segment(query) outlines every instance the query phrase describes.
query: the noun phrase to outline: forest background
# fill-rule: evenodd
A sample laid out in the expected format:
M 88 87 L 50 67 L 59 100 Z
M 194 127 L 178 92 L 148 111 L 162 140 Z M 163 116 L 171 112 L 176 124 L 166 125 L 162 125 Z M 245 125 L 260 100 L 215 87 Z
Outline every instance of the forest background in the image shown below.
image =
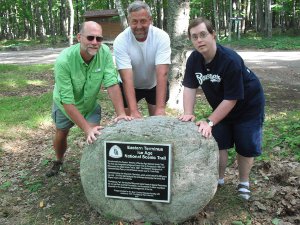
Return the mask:
M 266 37 L 270 38 L 274 35 L 279 35 L 296 36 L 300 34 L 300 2 L 296 0 L 198 0 L 146 0 L 152 10 L 154 25 L 167 31 L 173 38 L 176 28 L 175 24 L 181 14 L 187 19 L 202 16 L 206 17 L 212 21 L 220 39 L 231 39 L 231 31 L 238 33 L 242 36 L 255 33 L 255 37 Z M 122 15 L 126 14 L 126 9 L 131 1 L 127 0 L 38 0 L 1 0 L 0 9 L 0 40 L 10 40 L 14 39 L 33 40 L 37 40 L 42 43 L 48 40 L 53 44 L 73 38 L 74 34 L 78 34 L 79 26 L 84 20 L 83 16 L 85 12 L 90 10 L 113 9 L 117 8 L 121 17 L 115 17 L 114 20 L 122 20 Z

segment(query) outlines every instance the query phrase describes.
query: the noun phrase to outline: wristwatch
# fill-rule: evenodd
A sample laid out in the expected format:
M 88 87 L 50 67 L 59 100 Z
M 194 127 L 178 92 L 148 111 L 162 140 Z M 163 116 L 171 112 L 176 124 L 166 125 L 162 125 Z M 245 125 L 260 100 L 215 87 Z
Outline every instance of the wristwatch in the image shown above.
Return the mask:
M 206 119 L 206 121 L 210 127 L 213 127 L 214 125 L 213 121 L 212 121 L 208 119 Z

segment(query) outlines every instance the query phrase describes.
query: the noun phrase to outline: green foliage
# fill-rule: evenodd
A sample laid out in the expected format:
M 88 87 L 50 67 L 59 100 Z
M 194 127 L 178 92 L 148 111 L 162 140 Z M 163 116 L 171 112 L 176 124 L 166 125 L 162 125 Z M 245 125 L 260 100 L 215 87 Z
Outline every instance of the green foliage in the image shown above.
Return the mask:
M 39 40 L 35 39 L 19 39 L 19 38 L 7 40 L 6 39 L 2 40 L 0 40 L 0 51 L 11 50 L 22 50 L 40 48 L 44 48 L 53 47 L 53 38 L 51 37 L 45 37 L 45 41 L 42 45 Z M 58 43 L 54 46 L 57 47 L 63 47 L 67 46 L 67 39 L 63 36 L 57 36 L 59 35 L 55 36 L 55 39 Z
M 220 40 L 220 44 L 226 45 L 230 45 L 231 47 L 240 48 L 262 49 L 284 50 L 295 50 L 300 49 L 300 41 L 299 37 L 278 36 L 274 36 L 270 39 L 262 37 L 263 36 L 258 36 L 255 34 L 252 35 L 242 36 L 240 40 L 233 38 L 231 42 L 228 41 L 227 37 Z
M 43 159 L 41 163 L 42 166 L 48 166 L 50 162 L 48 159 Z
M 231 224 L 234 225 L 251 225 L 251 219 L 247 219 L 245 222 L 241 221 L 232 221 Z
M 9 188 L 12 184 L 11 181 L 6 181 L 0 185 L 0 190 L 5 190 Z
M 233 149 L 229 149 L 228 152 L 228 163 L 226 164 L 231 165 L 234 163 L 234 162 L 236 158 L 236 154 L 237 154 L 235 150 Z
M 285 158 L 290 152 L 294 155 L 297 160 L 300 161 L 300 119 L 300 111 L 290 111 L 288 112 L 280 112 L 273 115 L 267 116 L 264 127 L 264 141 L 263 146 L 264 152 L 262 158 L 266 157 L 266 155 L 271 155 L 275 147 L 281 147 L 280 155 Z
M 276 218 L 275 217 L 272 221 L 272 224 L 277 225 L 279 225 L 281 221 L 280 219 Z
M 31 192 L 36 192 L 42 188 L 43 186 L 43 185 L 42 181 L 36 180 L 34 181 L 25 181 L 24 183 L 27 189 Z
M 195 108 L 194 112 L 197 119 L 199 120 L 207 118 L 212 112 L 212 110 L 210 106 L 209 106 L 207 102 L 199 100 L 195 107 Z

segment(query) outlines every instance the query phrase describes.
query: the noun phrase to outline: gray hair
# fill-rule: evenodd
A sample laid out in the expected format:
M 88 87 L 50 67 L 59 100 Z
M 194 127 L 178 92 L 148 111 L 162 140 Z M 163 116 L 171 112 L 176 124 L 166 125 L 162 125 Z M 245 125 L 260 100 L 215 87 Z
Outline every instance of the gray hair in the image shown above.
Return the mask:
M 128 15 L 129 17 L 132 12 L 136 12 L 142 9 L 145 9 L 150 17 L 152 17 L 151 11 L 149 5 L 146 3 L 142 1 L 135 1 L 133 2 L 129 5 L 127 9 Z

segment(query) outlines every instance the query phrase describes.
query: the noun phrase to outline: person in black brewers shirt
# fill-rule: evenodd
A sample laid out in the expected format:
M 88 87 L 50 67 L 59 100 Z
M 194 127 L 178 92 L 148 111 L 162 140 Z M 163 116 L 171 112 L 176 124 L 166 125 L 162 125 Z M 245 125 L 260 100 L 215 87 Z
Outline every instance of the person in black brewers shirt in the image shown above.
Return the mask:
M 196 102 L 196 90 L 200 85 L 213 111 L 212 114 L 205 120 L 196 122 L 199 127 L 198 131 L 206 138 L 213 136 L 218 144 L 220 156 L 219 163 L 219 185 L 224 185 L 224 177 L 228 156 L 228 149 L 235 147 L 237 154 L 237 158 L 239 174 L 238 195 L 247 200 L 250 198 L 249 175 L 254 161 L 254 157 L 261 155 L 262 137 L 262 129 L 264 117 L 264 108 L 265 102 L 263 90 L 259 80 L 255 74 L 245 66 L 243 59 L 234 51 L 216 43 L 216 34 L 210 21 L 204 18 L 197 18 L 192 20 L 188 28 L 188 35 L 195 48 L 189 57 L 186 64 L 186 69 L 183 81 L 184 91 L 183 96 L 184 114 L 178 118 L 182 121 L 195 121 L 194 106 Z

